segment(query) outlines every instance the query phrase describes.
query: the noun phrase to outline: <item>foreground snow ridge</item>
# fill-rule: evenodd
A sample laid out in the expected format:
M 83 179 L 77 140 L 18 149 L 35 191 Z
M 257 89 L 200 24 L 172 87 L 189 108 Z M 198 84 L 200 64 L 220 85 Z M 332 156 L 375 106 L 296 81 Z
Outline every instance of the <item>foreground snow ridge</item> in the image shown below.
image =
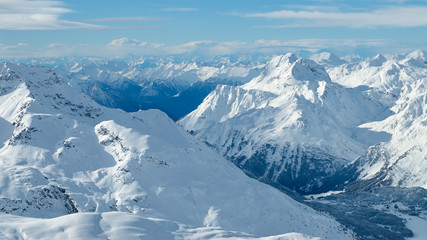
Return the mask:
M 158 110 L 142 111 L 131 114 L 118 110 L 104 108 L 59 79 L 52 70 L 44 67 L 31 67 L 6 63 L 0 68 L 0 238 L 49 239 L 240 239 L 352 239 L 353 235 L 331 217 L 317 212 L 271 187 L 248 177 L 232 164 L 178 127 L 164 114 Z
M 110 239 L 147 239 L 156 240 L 160 239 L 164 240 L 173 239 L 201 240 L 206 239 L 246 239 L 253 240 L 257 239 L 262 240 L 319 240 L 322 238 L 316 237 L 312 237 L 298 233 L 288 233 L 279 235 L 263 237 L 257 237 L 253 235 L 244 233 L 225 230 L 218 227 L 203 227 L 195 228 L 167 220 L 143 217 L 138 215 L 121 212 L 106 212 L 104 213 L 83 213 L 67 215 L 50 219 L 46 219 L 22 217 L 8 214 L 2 214 L 0 221 L 0 238 L 5 239 L 14 239 L 18 238 L 27 239 Z

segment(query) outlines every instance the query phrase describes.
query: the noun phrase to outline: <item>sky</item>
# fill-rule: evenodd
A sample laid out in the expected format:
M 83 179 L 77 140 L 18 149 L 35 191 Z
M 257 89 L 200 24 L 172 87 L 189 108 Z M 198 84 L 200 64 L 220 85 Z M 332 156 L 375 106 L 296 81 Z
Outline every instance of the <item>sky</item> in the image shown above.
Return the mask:
M 264 54 L 272 54 L 282 52 L 303 52 L 332 51 L 339 55 L 359 54 L 368 55 L 378 52 L 387 53 L 404 53 L 418 49 L 427 49 L 427 0 L 412 1 L 408 0 L 361 0 L 357 1 L 337 0 L 309 0 L 295 1 L 273 0 L 110 0 L 55 0 L 0 0 L 0 57 L 52 57 L 75 56 L 95 56 L 104 57 L 150 55 L 165 55 L 184 54 L 193 55 Z

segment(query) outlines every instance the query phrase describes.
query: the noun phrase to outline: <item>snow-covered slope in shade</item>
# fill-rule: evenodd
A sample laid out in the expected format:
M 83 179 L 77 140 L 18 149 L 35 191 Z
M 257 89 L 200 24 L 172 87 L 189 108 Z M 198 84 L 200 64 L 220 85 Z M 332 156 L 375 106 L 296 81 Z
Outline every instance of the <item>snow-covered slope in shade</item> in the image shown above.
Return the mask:
M 419 62 L 422 51 L 417 51 L 407 55 L 406 57 L 400 60 L 390 60 L 386 62 L 377 71 L 377 75 L 382 81 L 380 85 L 372 84 L 375 86 L 374 91 L 383 92 L 384 89 L 396 92 L 395 98 L 396 100 L 391 108 L 394 114 L 382 121 L 368 123 L 362 126 L 377 131 L 385 131 L 392 135 L 390 142 L 377 145 L 372 147 L 353 164 L 348 167 L 355 169 L 359 180 L 367 180 L 373 183 L 373 186 L 386 185 L 405 187 L 420 187 L 427 188 L 427 177 L 425 173 L 427 172 L 427 65 L 420 61 Z M 387 70 L 391 66 L 397 69 L 391 74 Z M 357 75 L 364 75 L 361 69 Z M 372 72 L 373 70 L 366 69 L 367 72 Z
M 122 225 L 138 225 L 125 234 L 138 233 L 155 225 L 159 227 L 159 234 L 175 230 L 177 226 L 186 225 L 188 229 L 203 227 L 217 227 L 226 233 L 232 231 L 243 232 L 257 236 L 268 236 L 295 232 L 328 239 L 351 239 L 351 234 L 343 230 L 341 225 L 330 217 L 320 214 L 273 188 L 248 177 L 232 164 L 179 128 L 162 112 L 154 110 L 129 114 L 122 111 L 101 107 L 59 79 L 52 70 L 42 67 L 30 67 L 5 63 L 0 69 L 0 139 L 2 143 L 0 151 L 0 212 L 11 214 L 0 221 L 0 236 L 22 236 L 35 239 L 45 234 L 54 238 L 75 236 L 82 238 L 94 236 L 106 237 L 121 238 Z M 111 211 L 126 212 L 118 215 L 119 222 L 113 221 L 114 215 Z M 56 218 L 53 220 L 40 220 L 18 217 L 12 215 L 37 218 Z M 93 233 L 87 229 L 85 223 L 96 228 Z M 196 229 L 188 232 L 188 238 L 198 233 Z M 53 231 L 42 231 L 44 226 Z M 95 212 L 86 215 L 80 212 Z M 77 215 L 63 216 L 70 213 Z
M 387 139 L 386 135 L 357 127 L 373 119 L 382 117 L 380 113 L 386 111 L 382 105 L 365 97 L 360 89 L 346 89 L 332 82 L 322 67 L 310 60 L 299 59 L 294 54 L 287 55 L 274 57 L 260 75 L 241 87 L 220 86 L 208 96 L 198 108 L 183 119 L 179 123 L 201 140 L 216 148 L 222 154 L 257 178 L 267 178 L 303 193 L 312 192 L 322 187 L 322 179 L 332 174 L 340 167 L 353 160 L 369 146 Z

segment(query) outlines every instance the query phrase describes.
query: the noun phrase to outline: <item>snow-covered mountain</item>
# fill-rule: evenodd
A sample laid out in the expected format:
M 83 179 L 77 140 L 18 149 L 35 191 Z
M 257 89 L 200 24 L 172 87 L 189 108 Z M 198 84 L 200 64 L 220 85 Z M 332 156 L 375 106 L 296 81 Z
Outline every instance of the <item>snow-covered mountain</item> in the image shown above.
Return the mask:
M 323 187 L 323 179 L 333 174 L 341 167 L 353 160 L 365 151 L 369 146 L 388 139 L 387 134 L 366 130 L 358 125 L 383 118 L 389 112 L 381 102 L 368 98 L 361 89 L 349 89 L 332 82 L 327 73 L 322 67 L 310 60 L 301 59 L 291 54 L 287 55 L 274 57 L 259 76 L 239 87 L 220 86 L 206 98 L 198 108 L 183 119 L 179 123 L 198 138 L 217 149 L 220 153 L 255 177 L 274 181 L 302 193 L 314 192 Z
M 0 237 L 34 239 L 46 238 L 101 239 L 122 239 L 127 238 L 166 239 L 251 238 L 279 235 L 268 239 L 312 239 L 308 236 L 330 239 L 350 239 L 354 236 L 328 215 L 321 214 L 269 186 L 248 177 L 231 163 L 186 133 L 163 113 L 157 110 L 141 111 L 131 114 L 118 110 L 102 107 L 63 81 L 50 69 L 43 67 L 30 67 L 5 63 L 0 70 Z M 324 83 L 301 83 L 301 88 L 315 87 Z M 324 72 L 314 68 L 314 74 L 324 78 Z M 306 63 L 296 59 L 297 64 L 312 66 L 311 62 Z M 331 82 L 327 79 L 323 79 L 327 85 Z M 260 91 L 260 94 L 274 95 Z
M 363 185 L 371 187 L 386 185 L 402 187 L 420 187 L 427 188 L 427 179 L 425 175 L 427 171 L 427 67 L 425 61 L 425 51 L 415 51 L 406 56 L 386 58 L 380 55 L 360 63 L 328 69 L 332 76 L 332 80 L 341 84 L 353 87 L 357 87 L 365 85 L 373 89 L 369 96 L 388 105 L 392 111 L 392 115 L 381 121 L 376 121 L 367 123 L 361 126 L 376 131 L 388 132 L 391 136 L 391 141 L 372 146 L 352 164 L 346 167 L 344 172 L 348 172 L 353 179 L 357 179 L 356 182 L 363 181 L 358 186 Z

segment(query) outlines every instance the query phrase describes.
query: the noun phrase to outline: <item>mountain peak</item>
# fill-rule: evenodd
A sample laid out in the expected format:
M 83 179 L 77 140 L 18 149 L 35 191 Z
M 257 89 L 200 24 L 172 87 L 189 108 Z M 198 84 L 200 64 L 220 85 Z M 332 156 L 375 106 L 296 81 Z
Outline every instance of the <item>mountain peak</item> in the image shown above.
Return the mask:
M 407 54 L 407 55 L 405 60 L 409 62 L 413 62 L 415 60 L 417 62 L 423 63 L 427 64 L 427 52 L 423 50 L 417 50 Z
M 295 54 L 291 53 L 288 53 L 284 55 L 274 56 L 268 64 L 266 68 L 273 69 L 281 66 L 293 64 L 294 63 L 299 59 Z
M 311 56 L 310 59 L 321 65 L 332 66 L 338 66 L 346 63 L 348 62 L 340 58 L 332 53 L 328 52 L 319 52 L 321 53 L 316 53 Z
M 370 59 L 369 62 L 369 66 L 373 66 L 378 67 L 382 65 L 383 63 L 387 61 L 387 59 L 381 54 L 377 54 L 377 55 Z
M 297 85 L 306 83 L 310 85 L 310 83 L 322 81 L 330 82 L 330 78 L 324 68 L 319 65 L 312 60 L 299 58 L 292 54 L 288 54 L 286 55 L 273 57 L 273 59 L 267 64 L 263 73 L 248 83 L 244 85 L 244 89 L 256 89 L 271 92 L 277 94 L 283 93 L 283 92 L 287 86 Z
M 0 96 L 8 95 L 4 100 L 13 106 L 22 105 L 22 110 L 28 110 L 36 112 L 43 112 L 43 114 L 58 114 L 62 115 L 67 114 L 74 117 L 81 118 L 96 118 L 103 114 L 102 109 L 88 97 L 76 89 L 72 88 L 64 81 L 50 68 L 42 66 L 31 66 L 9 63 L 5 63 L 0 71 Z M 13 119 L 13 116 L 8 116 L 7 119 Z M 18 124 L 21 120 L 15 120 Z M 7 104 L 2 105 L 7 107 Z
M 313 180 L 313 176 L 326 176 L 358 156 L 368 145 L 364 138 L 370 139 L 376 143 L 384 138 L 376 133 L 358 129 L 359 125 L 371 119 L 372 113 L 386 110 L 381 105 L 375 105 L 358 90 L 346 89 L 332 82 L 324 68 L 311 60 L 296 58 L 291 55 L 274 57 L 260 75 L 241 87 L 216 88 L 196 110 L 180 120 L 180 124 L 197 137 L 217 149 L 226 157 L 257 177 L 264 177 L 300 192 L 309 193 L 321 187 L 320 180 Z
M 36 82 L 45 81 L 48 79 L 56 80 L 54 82 L 58 83 L 60 81 L 55 72 L 51 69 L 47 67 L 43 66 L 29 66 L 7 62 L 5 62 L 0 72 L 0 77 L 5 76 L 9 79 L 21 79 L 25 82 Z

